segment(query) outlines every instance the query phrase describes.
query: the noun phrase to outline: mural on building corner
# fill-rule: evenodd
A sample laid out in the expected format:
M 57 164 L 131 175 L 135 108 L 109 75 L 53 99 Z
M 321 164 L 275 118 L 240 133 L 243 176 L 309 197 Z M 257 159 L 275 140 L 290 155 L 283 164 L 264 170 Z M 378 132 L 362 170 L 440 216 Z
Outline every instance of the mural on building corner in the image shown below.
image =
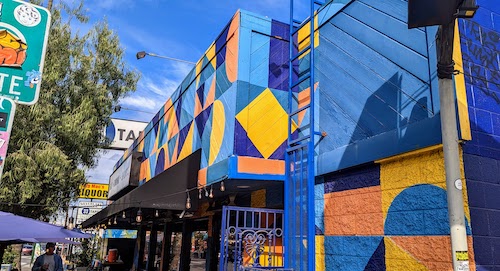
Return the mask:
M 286 37 L 288 30 L 287 25 L 243 11 L 236 14 L 171 97 L 154 117 L 145 129 L 144 133 L 139 137 L 115 166 L 115 170 L 132 151 L 143 152 L 144 160 L 141 165 L 141 182 L 147 181 L 199 149 L 203 150 L 199 177 L 201 184 L 216 182 L 221 170 L 210 168 L 228 164 L 227 159 L 231 156 L 238 156 L 238 162 L 246 173 L 259 173 L 260 168 L 253 166 L 260 160 L 283 160 L 283 156 L 287 137 L 286 122 L 287 118 L 288 60 L 288 45 L 282 37 Z M 282 176 L 285 168 L 281 166 L 276 172 Z M 225 175 L 230 170 L 225 168 Z

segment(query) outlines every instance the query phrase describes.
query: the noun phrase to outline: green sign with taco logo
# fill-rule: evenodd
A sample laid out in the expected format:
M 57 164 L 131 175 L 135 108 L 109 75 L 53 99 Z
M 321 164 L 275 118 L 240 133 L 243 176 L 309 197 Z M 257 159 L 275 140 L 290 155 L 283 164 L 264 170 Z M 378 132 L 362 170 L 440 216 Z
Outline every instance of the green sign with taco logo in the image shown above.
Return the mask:
M 38 99 L 45 55 L 50 22 L 50 14 L 48 10 L 42 7 L 18 0 L 0 0 L 0 96 L 12 98 L 16 103 L 25 104 L 32 104 L 36 103 Z

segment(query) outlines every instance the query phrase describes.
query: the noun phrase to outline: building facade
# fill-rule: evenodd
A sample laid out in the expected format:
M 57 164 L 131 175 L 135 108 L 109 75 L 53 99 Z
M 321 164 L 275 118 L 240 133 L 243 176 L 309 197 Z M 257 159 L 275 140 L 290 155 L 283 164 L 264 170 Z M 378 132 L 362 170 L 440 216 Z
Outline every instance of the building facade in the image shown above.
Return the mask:
M 320 131 L 315 150 L 315 182 L 316 270 L 452 270 L 443 151 L 441 144 L 440 115 L 436 63 L 436 26 L 407 30 L 407 2 L 396 0 L 351 0 L 330 2 L 318 10 L 314 18 L 317 26 L 314 36 L 316 83 L 314 87 L 316 108 L 294 116 L 290 123 L 293 136 L 300 136 L 308 114 L 316 114 L 315 130 Z M 156 224 L 162 226 L 167 237 L 178 226 L 186 237 L 197 227 L 188 229 L 188 224 L 203 220 L 208 236 L 207 270 L 217 270 L 222 205 L 268 208 L 283 208 L 283 183 L 285 179 L 285 158 L 288 134 L 288 112 L 311 103 L 307 87 L 292 88 L 292 104 L 288 104 L 289 86 L 289 25 L 239 10 L 175 92 L 117 164 L 116 170 L 133 154 L 140 154 L 139 189 L 156 189 L 156 197 L 142 198 L 125 195 L 112 207 L 86 224 L 95 225 L 124 211 L 132 215 L 140 208 L 163 211 L 161 220 L 150 214 L 151 225 L 131 222 L 125 225 L 153 230 Z M 493 0 L 477 0 L 480 7 L 472 20 L 458 20 L 454 46 L 454 60 L 458 71 L 454 77 L 457 106 L 461 172 L 464 183 L 463 191 L 471 270 L 496 270 L 500 268 L 500 161 L 500 6 Z M 307 26 L 296 34 L 292 42 L 298 51 L 308 46 Z M 189 270 L 189 237 L 184 238 L 179 270 Z M 299 76 L 308 64 L 308 55 L 292 62 L 294 76 Z M 188 175 L 176 168 L 184 161 L 196 164 Z M 172 250 L 165 238 L 162 259 Z M 144 242 L 137 238 L 137 255 L 144 251 Z M 176 202 L 162 202 L 167 198 L 175 198 Z M 189 218 L 177 214 L 193 213 Z

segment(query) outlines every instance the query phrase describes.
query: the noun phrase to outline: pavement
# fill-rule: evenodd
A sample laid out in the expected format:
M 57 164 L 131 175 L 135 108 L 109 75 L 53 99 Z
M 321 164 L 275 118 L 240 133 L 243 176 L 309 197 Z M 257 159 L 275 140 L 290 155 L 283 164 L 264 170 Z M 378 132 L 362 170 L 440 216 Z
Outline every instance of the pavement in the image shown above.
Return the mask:
M 21 267 L 20 271 L 30 271 L 31 269 L 31 256 L 21 256 Z
M 191 258 L 190 266 L 190 270 L 193 271 L 205 271 L 205 266 L 206 260 L 204 259 L 195 258 Z

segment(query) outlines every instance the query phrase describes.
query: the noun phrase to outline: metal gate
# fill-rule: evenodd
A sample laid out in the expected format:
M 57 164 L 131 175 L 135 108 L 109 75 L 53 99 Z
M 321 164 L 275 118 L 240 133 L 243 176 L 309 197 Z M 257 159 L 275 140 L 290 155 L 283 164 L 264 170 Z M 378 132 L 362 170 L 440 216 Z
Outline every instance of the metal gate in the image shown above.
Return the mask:
M 249 208 L 230 206 L 224 206 L 223 211 L 221 231 L 220 258 L 219 269 L 221 271 L 265 270 L 283 270 L 284 263 L 283 258 L 283 210 L 255 208 Z

